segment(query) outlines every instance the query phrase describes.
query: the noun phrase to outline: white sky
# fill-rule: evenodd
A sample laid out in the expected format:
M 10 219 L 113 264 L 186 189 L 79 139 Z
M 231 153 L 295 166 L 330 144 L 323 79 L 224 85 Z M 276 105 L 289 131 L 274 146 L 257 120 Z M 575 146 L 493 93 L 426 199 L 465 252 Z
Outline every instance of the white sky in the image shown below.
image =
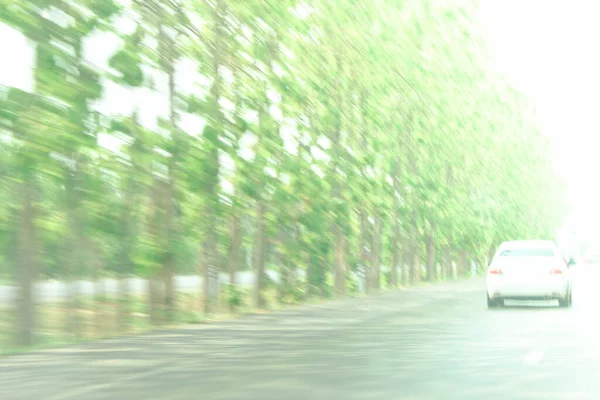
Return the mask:
M 27 67 L 34 65 L 34 52 L 32 47 L 24 36 L 17 31 L 0 22 L 0 43 L 2 43 L 2 52 L 5 58 L 0 63 L 0 85 L 11 86 L 27 91 L 33 91 L 32 69 Z
M 599 125 L 595 116 L 600 106 L 597 97 L 600 92 L 600 25 L 598 19 L 600 4 L 597 0 L 482 0 L 481 17 L 492 44 L 495 48 L 497 65 L 508 75 L 511 80 L 531 97 L 541 116 L 546 132 L 554 138 L 556 145 L 556 168 L 569 182 L 569 195 L 575 205 L 574 220 L 580 229 L 595 226 L 600 217 L 600 192 L 596 190 L 596 171 L 600 171 L 600 152 Z M 160 92 L 164 91 L 164 79 L 158 72 L 154 75 L 159 90 L 153 93 L 147 89 L 127 90 L 107 83 L 106 97 L 97 107 L 108 114 L 128 114 L 134 106 L 144 105 L 140 111 L 143 124 L 150 128 L 155 127 L 157 117 L 165 112 L 168 104 Z M 5 57 L 0 64 L 0 85 L 13 86 L 32 91 L 31 68 L 34 56 L 32 47 L 20 33 L 0 22 L 0 39 Z M 108 70 L 107 59 L 121 46 L 121 41 L 116 35 L 105 33 L 90 38 L 86 47 L 85 58 L 103 70 Z M 207 88 L 211 81 L 197 74 L 197 66 L 188 60 L 177 67 L 183 80 L 182 90 L 201 92 Z M 182 128 L 194 135 L 200 133 L 204 122 L 198 116 L 182 115 Z M 117 28 L 124 33 L 130 31 L 132 26 L 128 18 L 121 18 Z M 295 127 L 287 127 L 285 136 L 294 137 Z M 117 145 L 108 137 L 104 137 L 107 146 Z M 273 114 L 280 118 L 280 111 L 274 106 Z
M 568 180 L 570 197 L 574 207 L 572 222 L 577 230 L 598 231 L 597 225 L 600 218 L 600 193 L 596 184 L 600 163 L 600 131 L 597 116 L 599 109 L 598 95 L 600 91 L 600 25 L 598 21 L 600 2 L 592 0 L 485 0 L 482 7 L 482 15 L 491 40 L 497 51 L 497 61 L 512 81 L 530 96 L 540 113 L 545 131 L 555 139 L 556 149 L 556 168 Z

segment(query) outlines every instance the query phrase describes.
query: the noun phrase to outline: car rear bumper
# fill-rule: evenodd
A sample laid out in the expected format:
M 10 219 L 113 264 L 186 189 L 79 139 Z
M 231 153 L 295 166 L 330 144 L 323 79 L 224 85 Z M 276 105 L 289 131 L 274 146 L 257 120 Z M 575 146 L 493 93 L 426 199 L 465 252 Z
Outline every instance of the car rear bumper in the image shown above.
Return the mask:
M 500 281 L 492 282 L 488 282 L 487 288 L 488 296 L 492 299 L 521 299 L 525 300 L 546 299 L 567 299 L 569 288 L 569 281 L 560 279 L 562 280 L 549 280 L 545 282 L 527 283 L 529 282 L 504 282 Z

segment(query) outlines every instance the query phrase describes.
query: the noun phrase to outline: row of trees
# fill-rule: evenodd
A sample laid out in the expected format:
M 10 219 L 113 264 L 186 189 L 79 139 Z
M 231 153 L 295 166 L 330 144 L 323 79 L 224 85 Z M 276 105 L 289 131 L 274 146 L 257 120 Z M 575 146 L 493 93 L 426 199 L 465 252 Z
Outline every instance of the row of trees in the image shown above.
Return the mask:
M 31 92 L 7 86 L 0 93 L 1 171 L 0 214 L 4 272 L 16 278 L 21 290 L 16 335 L 22 344 L 31 344 L 36 324 L 32 282 L 41 277 L 68 279 L 114 275 L 124 278 L 133 274 L 164 282 L 164 295 L 148 304 L 163 303 L 169 317 L 176 306 L 173 279 L 177 272 L 196 272 L 207 277 L 211 265 L 229 273 L 234 287 L 236 270 L 251 268 L 256 274 L 253 303 L 263 308 L 263 279 L 266 267 L 279 271 L 281 291 L 300 291 L 304 297 L 342 295 L 350 288 L 349 272 L 368 265 L 367 290 L 447 277 L 454 259 L 464 274 L 468 260 L 484 260 L 489 249 L 505 238 L 551 236 L 562 211 L 560 185 L 552 171 L 550 144 L 537 128 L 535 113 L 525 99 L 494 72 L 477 24 L 475 1 L 311 0 L 73 0 L 1 0 L 0 20 L 27 36 L 35 53 Z M 125 283 L 121 290 L 121 322 L 127 327 L 128 293 Z M 211 312 L 212 303 L 205 294 L 204 312 Z M 392 266 L 384 275 L 379 266 Z

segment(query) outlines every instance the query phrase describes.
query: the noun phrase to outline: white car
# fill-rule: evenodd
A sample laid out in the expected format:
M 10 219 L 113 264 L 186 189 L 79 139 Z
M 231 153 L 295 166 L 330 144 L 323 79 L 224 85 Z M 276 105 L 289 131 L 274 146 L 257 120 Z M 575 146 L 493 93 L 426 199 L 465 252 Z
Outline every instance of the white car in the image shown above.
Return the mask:
M 517 300 L 544 300 L 557 299 L 560 307 L 570 307 L 572 303 L 572 289 L 569 265 L 563 258 L 560 250 L 554 242 L 538 240 L 526 240 L 522 241 L 509 241 L 501 244 L 488 268 L 486 281 L 487 291 L 487 304 L 489 308 L 504 306 L 504 299 Z

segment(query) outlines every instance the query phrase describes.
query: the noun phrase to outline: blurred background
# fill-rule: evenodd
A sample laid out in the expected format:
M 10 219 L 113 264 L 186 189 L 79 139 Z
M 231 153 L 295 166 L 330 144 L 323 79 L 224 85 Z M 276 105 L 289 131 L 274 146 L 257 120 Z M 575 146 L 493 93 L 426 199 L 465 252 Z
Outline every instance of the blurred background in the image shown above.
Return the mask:
M 583 1 L 566 11 L 556 3 L 536 1 L 348 0 L 0 0 L 0 181 L 0 350 L 7 351 L 115 336 L 169 324 L 203 322 L 260 310 L 342 296 L 355 296 L 432 281 L 459 279 L 481 272 L 498 244 L 507 239 L 559 239 L 569 253 L 594 236 L 597 198 L 590 172 L 598 168 L 593 96 L 599 89 L 598 62 L 587 53 L 599 31 Z

